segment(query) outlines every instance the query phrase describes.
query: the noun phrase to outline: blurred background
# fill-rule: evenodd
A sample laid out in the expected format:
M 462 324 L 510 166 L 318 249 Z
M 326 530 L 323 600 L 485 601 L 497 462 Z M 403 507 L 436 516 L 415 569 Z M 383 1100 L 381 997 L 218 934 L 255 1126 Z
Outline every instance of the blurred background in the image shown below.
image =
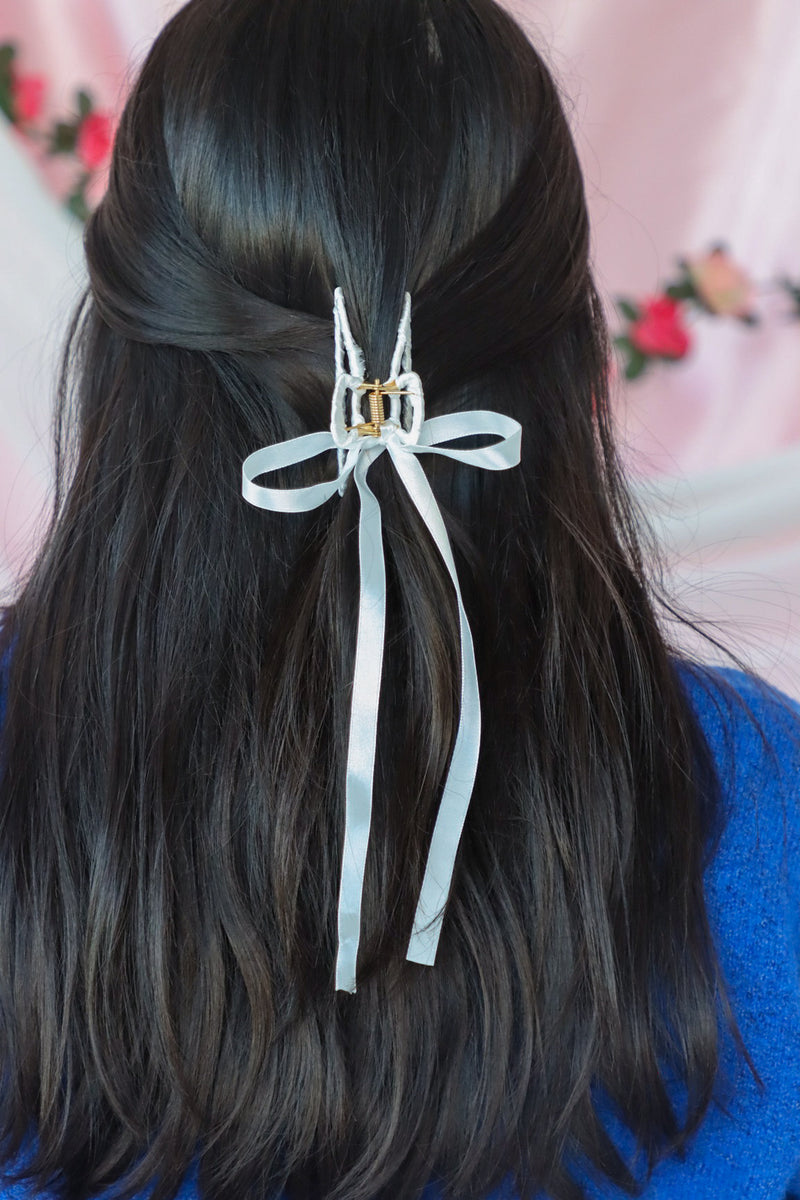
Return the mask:
M 795 0 L 554 0 L 505 0 L 559 79 L 584 172 L 593 230 L 593 263 L 617 345 L 613 387 L 619 437 L 634 492 L 663 552 L 676 602 L 775 684 L 800 697 L 800 156 L 796 151 L 800 88 L 800 7 Z M 82 219 L 101 195 L 114 126 L 132 75 L 162 23 L 181 5 L 170 0 L 0 0 L 0 330 L 0 598 L 7 602 L 36 549 L 47 510 L 51 481 L 50 420 L 59 349 L 70 310 L 83 285 Z

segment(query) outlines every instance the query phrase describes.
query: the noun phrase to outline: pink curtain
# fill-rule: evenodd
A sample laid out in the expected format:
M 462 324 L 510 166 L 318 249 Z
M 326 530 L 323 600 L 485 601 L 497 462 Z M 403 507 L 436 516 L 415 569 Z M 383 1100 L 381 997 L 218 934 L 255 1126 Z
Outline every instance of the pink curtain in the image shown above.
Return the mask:
M 674 255 L 700 253 L 722 240 L 764 289 L 780 273 L 800 277 L 800 157 L 793 152 L 800 101 L 800 9 L 795 0 L 647 0 L 506 0 L 560 80 L 582 162 L 592 220 L 594 267 L 614 321 L 613 297 L 650 294 L 674 272 Z M 780 291 L 764 291 L 758 304 L 764 323 L 752 331 L 731 320 L 693 317 L 694 352 L 685 363 L 660 368 L 634 385 L 618 384 L 616 402 L 621 439 L 644 514 L 666 546 L 679 595 L 698 615 L 721 623 L 720 633 L 776 683 L 800 695 L 800 323 L 787 320 L 788 300 Z M 39 187 L 16 138 L 0 140 L 0 253 L 5 266 L 0 292 L 0 554 L 6 588 L 35 546 L 37 514 L 47 488 L 46 425 L 50 396 L 43 349 L 52 355 L 69 297 L 81 283 L 79 237 Z M 0 40 L 18 39 L 24 68 L 49 75 L 53 107 L 63 110 L 77 85 L 88 85 L 101 105 L 118 108 L 127 79 L 162 23 L 179 5 L 157 0 L 5 0 L 0 15 Z

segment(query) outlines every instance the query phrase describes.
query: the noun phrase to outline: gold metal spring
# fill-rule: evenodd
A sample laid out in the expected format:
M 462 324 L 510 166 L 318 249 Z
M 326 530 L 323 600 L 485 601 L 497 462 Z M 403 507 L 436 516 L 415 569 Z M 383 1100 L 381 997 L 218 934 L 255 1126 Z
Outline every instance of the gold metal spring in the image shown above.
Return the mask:
M 346 426 L 347 430 L 356 429 L 360 436 L 380 437 L 380 427 L 386 421 L 383 397 L 387 395 L 406 395 L 411 394 L 398 388 L 393 379 L 384 385 L 377 378 L 373 383 L 360 385 L 358 391 L 367 391 L 367 398 L 369 402 L 369 410 L 370 420 L 354 426 Z

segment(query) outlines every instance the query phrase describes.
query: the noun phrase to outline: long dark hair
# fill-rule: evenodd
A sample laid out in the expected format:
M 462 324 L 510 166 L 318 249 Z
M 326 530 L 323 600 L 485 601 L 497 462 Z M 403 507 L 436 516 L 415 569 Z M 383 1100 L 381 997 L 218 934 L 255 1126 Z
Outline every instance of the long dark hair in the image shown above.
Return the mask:
M 57 409 L 55 506 L 48 534 L 15 603 L 6 608 L 0 650 L 10 650 L 0 829 L 0 1060 L 4 1066 L 0 1129 L 8 1154 L 29 1147 L 26 1174 L 76 1200 L 124 1178 L 124 1197 L 156 1178 L 155 1200 L 171 1197 L 195 1156 L 204 1197 L 411 1200 L 434 1178 L 451 1198 L 481 1197 L 509 1173 L 523 1197 L 545 1188 L 555 1200 L 582 1196 L 572 1165 L 583 1161 L 625 1188 L 634 1177 L 603 1129 L 597 1097 L 615 1104 L 651 1163 L 686 1144 L 712 1101 L 719 1056 L 720 980 L 701 887 L 720 805 L 711 759 L 661 629 L 609 425 L 609 336 L 589 265 L 589 226 L 581 171 L 555 82 L 519 28 L 492 0 L 193 0 L 168 23 L 147 57 L 118 127 L 108 192 L 85 226 L 90 283 L 66 345 Z M 333 374 L 332 296 L 341 284 L 370 375 L 386 376 L 405 289 L 413 295 L 414 366 L 424 382 L 428 414 L 491 407 L 523 423 L 521 466 L 493 474 L 427 455 L 423 464 L 446 518 L 475 640 L 484 720 L 480 764 L 434 968 L 404 960 L 432 826 L 458 720 L 459 626 L 447 571 L 385 454 L 369 472 L 383 515 L 388 578 L 388 632 L 357 993 L 335 992 L 333 975 L 343 816 L 343 783 L 358 590 L 356 489 L 306 515 L 259 512 L 241 498 L 241 460 L 261 445 L 328 427 Z M 333 477 L 333 454 L 270 480 L 294 485 Z M 670 1102 L 668 1074 L 685 1082 L 686 1112 Z

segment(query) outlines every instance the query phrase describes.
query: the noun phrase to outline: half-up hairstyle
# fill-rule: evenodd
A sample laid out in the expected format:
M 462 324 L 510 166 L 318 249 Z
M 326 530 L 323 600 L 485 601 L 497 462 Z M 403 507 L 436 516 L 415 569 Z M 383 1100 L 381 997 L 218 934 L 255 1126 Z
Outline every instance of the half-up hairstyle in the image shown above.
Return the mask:
M 589 229 L 582 176 L 561 100 L 542 58 L 494 0 L 192 0 L 166 26 L 146 58 L 119 124 L 107 193 L 85 227 L 90 284 L 65 348 L 56 423 L 56 489 L 51 525 L 1 631 L 8 664 L 0 807 L 0 1133 L 8 1153 L 29 1152 L 25 1174 L 63 1198 L 82 1200 L 120 1180 L 123 1199 L 155 1179 L 154 1200 L 172 1197 L 193 1158 L 205 1200 L 415 1200 L 433 1178 L 451 1200 L 483 1197 L 508 1174 L 520 1196 L 581 1197 L 572 1164 L 584 1162 L 625 1188 L 634 1180 L 600 1120 L 598 1096 L 614 1103 L 652 1164 L 692 1136 L 711 1101 L 719 1056 L 721 982 L 705 911 L 701 875 L 716 833 L 716 777 L 660 625 L 609 429 L 609 335 L 589 266 Z M 447 570 L 385 454 L 369 472 L 384 517 L 388 628 L 356 994 L 336 992 L 333 978 L 358 580 L 356 489 L 307 514 L 257 511 L 241 498 L 241 461 L 257 447 L 328 427 L 334 372 L 332 300 L 341 285 L 369 377 L 386 377 L 405 291 L 413 295 L 414 368 L 424 381 L 427 415 L 489 407 L 522 422 L 522 464 L 510 472 L 473 471 L 431 454 L 422 463 L 446 520 L 475 643 L 484 721 L 480 761 L 434 967 L 407 962 L 404 955 L 458 719 L 459 625 Z M 274 475 L 271 484 L 298 486 L 334 477 L 335 454 Z M 685 1112 L 671 1103 L 667 1078 L 685 1082 Z

